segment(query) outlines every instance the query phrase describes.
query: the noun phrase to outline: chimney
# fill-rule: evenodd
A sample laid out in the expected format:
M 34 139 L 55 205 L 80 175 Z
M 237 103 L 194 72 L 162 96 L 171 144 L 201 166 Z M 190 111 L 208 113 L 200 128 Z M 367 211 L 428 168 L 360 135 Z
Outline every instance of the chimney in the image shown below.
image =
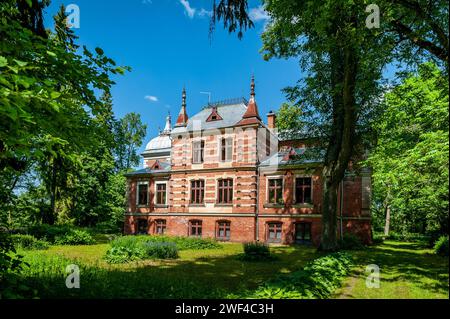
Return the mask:
M 272 130 L 276 128 L 276 114 L 271 111 L 269 111 L 269 113 L 267 115 L 267 122 L 268 128 Z

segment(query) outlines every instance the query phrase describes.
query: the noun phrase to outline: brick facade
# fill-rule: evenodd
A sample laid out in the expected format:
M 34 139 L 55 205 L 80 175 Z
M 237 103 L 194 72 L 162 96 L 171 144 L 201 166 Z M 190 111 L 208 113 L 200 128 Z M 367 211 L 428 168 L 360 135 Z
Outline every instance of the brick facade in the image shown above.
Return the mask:
M 320 242 L 322 189 L 321 162 L 289 162 L 289 155 L 295 153 L 294 149 L 306 148 L 305 141 L 279 141 L 274 129 L 275 121 L 272 113 L 270 117 L 270 128 L 251 115 L 245 105 L 236 105 L 235 108 L 243 113 L 234 126 L 203 129 L 201 120 L 198 129 L 189 129 L 190 120 L 195 128 L 195 117 L 180 123 L 170 132 L 171 146 L 170 155 L 165 159 L 158 158 L 158 161 L 169 163 L 162 169 L 148 169 L 155 162 L 148 153 L 159 151 L 150 149 L 147 153 L 145 169 L 127 175 L 128 181 L 128 206 L 125 218 L 124 234 L 134 234 L 138 232 L 138 224 L 144 233 L 152 234 L 156 233 L 156 223 L 163 221 L 165 227 L 165 234 L 177 236 L 190 236 L 190 221 L 201 221 L 201 237 L 217 238 L 219 223 L 225 223 L 229 229 L 229 241 L 244 242 L 257 240 L 290 244 L 295 242 L 310 243 L 317 246 Z M 338 232 L 355 233 L 368 244 L 371 240 L 370 197 L 370 171 L 357 174 L 347 174 L 338 195 L 339 201 Z M 228 203 L 219 203 L 219 182 L 222 178 L 232 181 L 232 201 Z M 269 179 L 278 179 L 277 183 L 282 183 L 282 189 L 278 203 L 269 203 L 269 184 Z M 308 202 L 296 203 L 296 179 L 302 179 L 311 185 L 305 184 L 308 189 Z M 223 161 L 221 157 L 221 139 L 232 139 L 232 155 L 230 161 Z M 203 181 L 203 190 L 201 203 L 192 203 L 192 181 Z M 166 183 L 166 204 L 156 204 L 156 183 Z M 203 141 L 203 162 L 193 163 L 194 142 Z M 147 202 L 138 205 L 138 184 L 147 184 Z M 231 105 L 212 109 L 224 120 L 229 112 L 235 115 Z M 185 99 L 184 94 L 181 114 L 186 112 Z M 288 162 L 271 162 L 273 158 L 278 159 L 282 158 Z M 209 122 L 212 116 L 203 110 Z M 253 106 L 257 113 L 256 103 L 252 95 Z

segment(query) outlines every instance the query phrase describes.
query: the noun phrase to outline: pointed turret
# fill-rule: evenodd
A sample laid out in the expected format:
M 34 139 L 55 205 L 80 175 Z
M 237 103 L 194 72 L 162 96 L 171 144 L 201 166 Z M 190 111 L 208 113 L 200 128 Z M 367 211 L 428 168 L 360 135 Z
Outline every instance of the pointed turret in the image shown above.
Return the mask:
M 183 86 L 182 97 L 182 104 L 180 112 L 178 116 L 177 121 L 175 126 L 177 127 L 181 126 L 185 126 L 187 125 L 188 117 L 186 110 L 186 92 L 184 87 Z
M 247 110 L 246 111 L 242 117 L 242 120 L 237 124 L 239 125 L 254 124 L 258 123 L 262 120 L 261 119 L 259 115 L 258 108 L 255 99 L 255 87 L 254 76 L 252 76 L 251 83 L 251 87 L 250 98 L 247 106 Z
M 162 133 L 165 134 L 170 134 L 171 132 L 171 119 L 170 112 L 169 112 L 166 118 L 166 123 L 164 129 Z

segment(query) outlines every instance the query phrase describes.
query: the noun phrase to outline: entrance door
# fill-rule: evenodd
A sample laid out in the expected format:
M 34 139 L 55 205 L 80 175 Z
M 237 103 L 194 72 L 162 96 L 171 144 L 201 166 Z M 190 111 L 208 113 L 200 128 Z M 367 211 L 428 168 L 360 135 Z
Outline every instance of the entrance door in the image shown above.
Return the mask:
M 148 232 L 148 224 L 147 220 L 143 219 L 139 219 L 137 222 L 137 234 L 147 234 Z
M 311 243 L 311 223 L 307 222 L 301 222 L 295 224 L 295 242 L 298 243 L 303 244 L 307 244 Z

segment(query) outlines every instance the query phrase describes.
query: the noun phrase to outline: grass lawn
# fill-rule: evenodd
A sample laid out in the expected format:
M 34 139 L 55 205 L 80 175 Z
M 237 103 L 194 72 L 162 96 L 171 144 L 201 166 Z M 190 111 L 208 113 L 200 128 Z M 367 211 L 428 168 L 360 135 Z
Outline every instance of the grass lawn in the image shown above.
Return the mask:
M 351 275 L 344 283 L 343 287 L 336 292 L 334 298 L 382 299 L 426 299 L 449 298 L 449 257 L 443 257 L 432 254 L 431 250 L 426 248 L 419 243 L 411 243 L 391 241 L 385 241 L 385 243 L 370 247 L 363 251 L 353 252 L 355 266 Z M 365 283 L 368 273 L 365 272 L 366 266 L 370 264 L 377 264 L 380 268 L 380 288 L 367 288 Z
M 254 289 L 262 282 L 281 273 L 286 273 L 300 268 L 310 261 L 322 255 L 313 247 L 287 246 L 271 247 L 271 251 L 277 256 L 276 260 L 265 262 L 245 262 L 238 259 L 237 255 L 243 252 L 242 244 L 232 243 L 224 243 L 222 249 L 185 250 L 179 252 L 180 258 L 175 260 L 148 260 L 116 265 L 107 264 L 102 258 L 108 248 L 108 244 L 100 244 L 88 246 L 53 246 L 45 251 L 28 251 L 22 252 L 31 266 L 26 273 L 27 281 L 32 282 L 34 287 L 43 292 L 42 297 L 46 298 L 70 298 L 75 297 L 92 298 L 225 298 L 228 294 L 237 292 L 243 289 Z M 66 289 L 64 268 L 71 262 L 80 266 L 80 289 Z

